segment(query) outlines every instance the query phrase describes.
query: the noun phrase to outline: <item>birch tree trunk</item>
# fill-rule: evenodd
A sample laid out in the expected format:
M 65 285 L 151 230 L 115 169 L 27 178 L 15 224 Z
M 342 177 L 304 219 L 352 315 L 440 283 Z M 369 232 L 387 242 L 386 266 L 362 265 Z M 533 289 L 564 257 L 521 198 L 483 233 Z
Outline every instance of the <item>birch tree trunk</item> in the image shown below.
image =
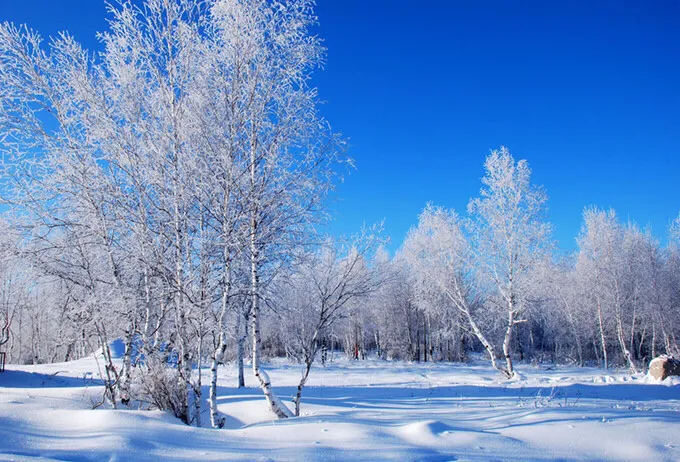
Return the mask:
M 597 310 L 599 326 L 600 338 L 604 362 L 604 367 L 606 371 L 608 368 L 608 363 L 607 346 L 605 333 L 603 316 L 601 303 L 598 297 L 597 302 Z
M 300 381 L 298 385 L 296 394 L 293 400 L 295 407 L 294 415 L 299 417 L 300 413 L 300 407 L 302 392 L 303 389 L 309 376 L 313 360 L 313 358 L 306 358 L 305 363 L 305 369 L 303 373 Z
M 211 377 L 209 397 L 211 424 L 213 428 L 223 428 L 225 423 L 225 419 L 219 416 L 216 399 L 217 395 L 217 378 L 218 366 L 223 356 L 227 346 L 224 333 L 220 331 L 219 338 L 219 344 L 212 356 L 211 371 Z
M 514 374 L 512 358 L 510 352 L 510 344 L 512 335 L 512 331 L 515 323 L 514 316 L 515 315 L 514 308 L 511 306 L 508 311 L 508 318 L 505 335 L 503 343 L 503 353 L 505 358 L 506 364 L 506 368 L 504 372 L 508 378 L 512 378 Z
M 224 326 L 224 322 L 229 303 L 229 299 L 231 284 L 231 271 L 230 260 L 227 247 L 223 249 L 224 265 L 224 275 L 223 290 L 217 328 L 219 341 L 217 347 L 212 355 L 210 392 L 209 394 L 211 421 L 212 428 L 222 428 L 225 422 L 225 418 L 220 418 L 217 408 L 216 396 L 217 390 L 217 380 L 218 366 L 222 359 L 227 348 L 226 337 Z
M 637 373 L 637 369 L 636 367 L 629 349 L 626 343 L 622 317 L 621 308 L 619 301 L 617 299 L 616 304 L 616 309 L 615 314 L 617 326 L 617 336 L 622 353 L 632 373 Z
M 260 313 L 259 308 L 259 254 L 256 240 L 257 224 L 257 220 L 254 216 L 251 221 L 251 225 L 252 233 L 250 241 L 251 259 L 251 314 L 252 348 L 252 367 L 254 375 L 258 382 L 264 394 L 270 409 L 278 418 L 283 418 L 294 417 L 290 411 L 279 399 L 275 394 L 271 386 L 271 382 L 269 377 L 265 370 L 260 366 L 260 360 L 261 340 L 259 326 L 259 317 Z
M 624 329 L 622 315 L 622 306 L 618 280 L 615 283 L 615 296 L 616 312 L 617 334 L 622 353 L 632 373 L 637 373 L 637 369 L 631 353 L 625 339 L 626 335 Z M 635 321 L 635 314 L 634 312 L 633 322 Z M 632 337 L 631 339 L 631 347 L 632 345 Z
M 237 356 L 238 378 L 238 388 L 245 388 L 244 365 L 245 346 L 246 336 L 245 325 L 244 320 L 244 316 L 242 312 L 238 312 L 237 315 L 236 329 L 237 341 Z
M 493 368 L 501 373 L 508 378 L 512 377 L 505 368 L 499 366 L 497 357 L 493 347 L 484 334 L 472 315 L 472 314 L 463 294 L 459 286 L 456 284 L 454 293 L 453 293 L 446 289 L 446 294 L 454 304 L 465 316 L 474 334 L 488 353 Z

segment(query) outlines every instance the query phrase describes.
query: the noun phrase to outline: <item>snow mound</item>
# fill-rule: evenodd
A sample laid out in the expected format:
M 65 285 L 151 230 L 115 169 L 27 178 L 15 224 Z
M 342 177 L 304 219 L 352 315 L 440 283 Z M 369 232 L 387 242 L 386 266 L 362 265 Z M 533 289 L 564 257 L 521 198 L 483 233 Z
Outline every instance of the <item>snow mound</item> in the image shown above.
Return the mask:
M 456 429 L 443 422 L 435 420 L 427 420 L 425 421 L 420 421 L 403 426 L 402 430 L 405 434 L 409 434 L 412 436 L 416 436 L 423 440 L 428 439 L 453 432 Z
M 667 386 L 673 386 L 680 385 L 680 376 L 670 376 L 672 377 L 668 377 L 662 381 L 660 383 Z
M 669 386 L 673 386 L 680 385 L 680 376 L 670 376 L 663 380 L 661 380 L 649 374 L 647 374 L 638 380 L 640 383 L 653 384 Z
M 514 371 L 513 372 L 513 376 L 509 379 L 506 380 L 507 383 L 517 383 L 521 382 L 526 381 L 526 378 L 524 374 L 516 370 Z

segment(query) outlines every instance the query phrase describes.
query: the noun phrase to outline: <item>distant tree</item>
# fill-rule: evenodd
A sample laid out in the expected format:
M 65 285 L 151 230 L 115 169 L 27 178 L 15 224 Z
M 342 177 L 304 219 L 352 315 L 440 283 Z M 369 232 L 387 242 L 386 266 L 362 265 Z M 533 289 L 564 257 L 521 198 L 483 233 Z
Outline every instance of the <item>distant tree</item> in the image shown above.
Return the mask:
M 439 306 L 438 316 L 453 316 L 450 312 L 451 307 L 461 313 L 472 333 L 480 342 L 490 357 L 493 367 L 508 376 L 507 370 L 499 364 L 495 348 L 485 329 L 488 317 L 483 307 L 484 294 L 480 290 L 474 269 L 471 262 L 471 248 L 461 226 L 461 220 L 455 212 L 428 205 L 420 215 L 418 226 L 410 230 L 403 247 L 403 253 L 417 280 L 419 298 L 430 297 L 437 292 L 443 294 L 449 302 Z
M 516 161 L 504 146 L 499 150 L 495 150 L 486 158 L 485 165 L 486 174 L 482 180 L 483 186 L 479 197 L 470 201 L 468 208 L 470 218 L 466 223 L 466 229 L 470 236 L 472 259 L 477 277 L 483 286 L 493 288 L 494 297 L 486 300 L 487 309 L 496 309 L 505 313 L 506 323 L 502 348 L 505 361 L 505 374 L 511 378 L 513 374 L 513 364 L 511 354 L 511 344 L 514 326 L 527 320 L 522 317 L 537 287 L 533 283 L 531 273 L 551 252 L 551 226 L 546 220 L 546 195 L 542 189 L 532 185 L 530 181 L 531 172 L 526 160 Z
M 643 237 L 635 227 L 625 228 L 619 224 L 614 210 L 604 211 L 594 208 L 589 208 L 584 211 L 584 223 L 579 240 L 579 255 L 577 263 L 577 270 L 581 277 L 580 282 L 588 297 L 594 305 L 604 363 L 604 367 L 608 368 L 610 364 L 607 339 L 612 330 L 624 359 L 632 371 L 637 370 L 631 350 L 631 343 L 626 324 L 630 324 L 630 328 L 634 333 L 640 293 L 641 269 L 634 264 L 637 259 L 636 253 L 642 251 L 641 246 Z M 609 320 L 615 321 L 613 327 L 608 324 Z
M 337 322 L 348 314 L 348 308 L 353 304 L 364 300 L 380 288 L 386 275 L 377 268 L 369 268 L 368 259 L 379 243 L 377 234 L 366 232 L 345 243 L 337 243 L 327 239 L 317 251 L 306 256 L 295 273 L 286 279 L 286 288 L 283 292 L 284 299 L 279 302 L 286 311 L 283 321 L 287 353 L 304 364 L 304 369 L 293 401 L 295 406 L 294 414 L 299 417 L 302 392 L 308 378 L 312 366 L 322 346 L 322 341 Z
M 663 342 L 666 352 L 671 354 L 680 355 L 680 347 L 677 342 L 680 336 L 680 323 L 676 320 L 680 320 L 680 215 L 669 225 L 668 242 L 668 246 L 664 260 L 663 278 L 665 290 L 664 304 L 657 305 L 661 308 L 657 311 L 658 326 L 654 333 L 659 332 L 663 338 Z

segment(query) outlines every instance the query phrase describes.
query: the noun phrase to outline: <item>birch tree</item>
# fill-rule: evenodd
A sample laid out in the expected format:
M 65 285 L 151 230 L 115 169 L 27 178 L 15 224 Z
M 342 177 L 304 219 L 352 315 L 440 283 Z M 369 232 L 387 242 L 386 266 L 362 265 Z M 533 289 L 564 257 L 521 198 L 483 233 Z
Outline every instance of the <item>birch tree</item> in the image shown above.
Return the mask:
M 471 249 L 462 228 L 461 220 L 455 212 L 428 205 L 420 215 L 418 226 L 410 231 L 404 244 L 403 251 L 416 276 L 420 281 L 421 298 L 423 291 L 432 291 L 432 286 L 445 295 L 450 306 L 461 313 L 473 334 L 480 342 L 489 356 L 493 367 L 497 370 L 509 376 L 508 371 L 499 364 L 497 353 L 492 341 L 485 330 L 486 319 L 482 304 L 484 295 L 477 284 L 476 277 L 470 258 Z
M 213 333 L 211 392 L 212 424 L 219 427 L 215 401 L 215 372 L 226 347 L 225 319 L 233 295 L 244 292 L 233 287 L 233 267 L 237 259 L 249 259 L 253 369 L 273 409 L 277 401 L 259 361 L 259 306 L 272 270 L 286 263 L 290 250 L 304 241 L 312 223 L 319 218 L 339 144 L 317 112 L 316 90 L 309 85 L 310 73 L 324 58 L 319 39 L 308 32 L 315 21 L 311 0 L 277 2 L 228 0 L 146 0 L 142 7 L 126 2 L 110 7 L 109 30 L 101 34 L 102 54 L 90 54 L 65 33 L 44 46 L 37 32 L 5 23 L 0 28 L 0 134 L 4 164 L 6 200 L 16 207 L 41 268 L 66 282 L 80 304 L 120 313 L 126 323 L 92 322 L 105 352 L 108 336 L 123 334 L 127 343 L 121 372 L 108 363 L 123 400 L 128 401 L 132 343 L 138 335 L 142 340 L 148 370 L 142 383 L 150 391 L 174 387 L 153 383 L 153 377 L 170 376 L 165 369 L 167 354 L 158 349 L 165 344 L 179 357 L 173 401 L 160 397 L 185 423 L 199 422 L 201 371 L 192 371 L 192 363 L 202 361 L 205 331 L 211 324 Z M 283 406 L 276 413 L 287 416 Z
M 337 158 L 337 141 L 318 114 L 316 90 L 308 85 L 310 72 L 322 62 L 323 51 L 318 38 L 310 34 L 309 29 L 316 20 L 313 15 L 312 2 L 305 0 L 269 3 L 264 1 L 225 0 L 216 3 L 212 12 L 239 80 L 239 103 L 245 112 L 244 123 L 239 132 L 240 147 L 247 153 L 248 176 L 247 205 L 250 267 L 250 312 L 253 372 L 271 409 L 278 418 L 293 415 L 274 393 L 269 376 L 261 365 L 260 305 L 263 296 L 262 275 L 290 254 L 290 249 L 301 242 L 315 219 L 330 184 L 331 167 Z
M 380 288 L 386 275 L 378 269 L 368 267 L 370 255 L 376 250 L 380 242 L 378 234 L 368 230 L 344 243 L 337 243 L 327 240 L 316 252 L 306 256 L 295 274 L 287 280 L 288 289 L 281 304 L 289 308 L 284 316 L 285 334 L 289 354 L 304 364 L 304 369 L 293 400 L 295 416 L 299 416 L 302 391 L 307 381 L 313 364 L 322 345 L 322 340 L 336 323 L 347 315 L 349 306 L 366 298 Z
M 22 211 L 15 214 L 15 224 L 32 243 L 30 249 L 32 257 L 46 271 L 85 291 L 79 301 L 98 307 L 91 320 L 102 348 L 106 352 L 108 340 L 105 310 L 116 306 L 124 315 L 129 305 L 124 285 L 124 256 L 118 249 L 123 237 L 117 230 L 117 221 L 111 205 L 115 200 L 115 191 L 111 188 L 95 142 L 84 126 L 82 95 L 87 87 L 87 80 L 90 62 L 87 54 L 66 33 L 51 42 L 49 53 L 42 48 L 40 35 L 27 28 L 4 24 L 0 28 L 0 77 L 3 89 L 0 117 L 5 185 L 4 192 L 6 202 Z M 130 399 L 123 380 L 120 389 L 124 400 Z M 106 362 L 107 375 L 115 369 L 110 360 Z M 111 389 L 112 404 L 116 403 Z
M 680 318 L 680 278 L 680 214 L 676 219 L 672 221 L 669 227 L 668 238 L 668 245 L 665 258 L 664 274 L 667 301 L 664 308 L 659 309 L 658 316 L 661 331 L 662 329 L 663 343 L 668 354 L 680 355 L 680 348 L 678 345 L 678 336 L 680 336 L 680 326 L 676 325 L 671 320 Z
M 608 339 L 611 328 L 608 323 L 615 320 L 616 337 L 623 349 L 627 351 L 625 344 L 621 344 L 622 340 L 621 311 L 622 286 L 621 270 L 623 266 L 623 230 L 617 220 L 615 212 L 611 209 L 607 212 L 594 208 L 584 210 L 584 223 L 579 241 L 579 255 L 578 266 L 580 274 L 583 278 L 582 283 L 593 303 L 599 332 L 604 368 L 608 368 L 610 363 Z
M 505 331 L 502 347 L 505 364 L 505 375 L 513 377 L 511 346 L 513 331 L 516 325 L 527 320 L 522 317 L 532 296 L 531 271 L 549 255 L 551 226 L 546 220 L 546 205 L 547 197 L 543 190 L 531 184 L 530 179 L 531 172 L 526 160 L 516 161 L 505 146 L 490 153 L 485 162 L 486 174 L 482 180 L 483 186 L 479 197 L 470 201 L 468 208 L 470 217 L 466 227 L 470 236 L 474 262 L 478 277 L 494 289 L 495 296 L 488 308 L 498 307 L 500 311 L 505 313 Z

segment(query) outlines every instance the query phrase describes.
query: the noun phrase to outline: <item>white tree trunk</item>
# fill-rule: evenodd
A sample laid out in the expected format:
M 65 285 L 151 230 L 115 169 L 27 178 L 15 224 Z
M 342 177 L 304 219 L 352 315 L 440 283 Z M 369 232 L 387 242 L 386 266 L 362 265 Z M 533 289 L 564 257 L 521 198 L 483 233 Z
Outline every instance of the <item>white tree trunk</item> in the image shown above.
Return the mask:
M 616 314 L 617 330 L 617 335 L 624 359 L 625 359 L 632 373 L 637 373 L 637 369 L 629 349 L 626 344 L 620 307 L 619 307 L 617 302 Z
M 260 366 L 260 352 L 261 344 L 259 325 L 259 298 L 258 293 L 259 287 L 257 246 L 254 244 L 254 236 L 251 240 L 251 308 L 252 346 L 252 367 L 254 375 L 258 382 L 264 394 L 270 409 L 278 418 L 283 418 L 294 417 L 291 412 L 279 399 L 275 394 L 271 386 L 271 382 L 269 377 L 265 370 Z
M 259 326 L 259 254 L 256 237 L 257 233 L 257 220 L 253 217 L 251 221 L 251 228 L 252 232 L 250 241 L 251 259 L 251 311 L 252 349 L 252 367 L 254 375 L 258 382 L 264 394 L 270 409 L 278 418 L 286 418 L 294 416 L 291 412 L 278 398 L 275 394 L 271 386 L 271 382 L 269 377 L 265 370 L 260 366 L 260 354 L 261 342 Z
M 238 388 L 242 388 L 245 387 L 244 367 L 245 346 L 246 336 L 244 318 L 243 313 L 239 312 L 237 315 L 236 331 L 237 339 L 237 355 L 238 377 Z
M 295 416 L 300 416 L 300 407 L 302 391 L 305 385 L 309 375 L 313 361 L 313 358 L 305 358 L 305 369 L 303 373 L 300 381 L 298 385 L 296 394 L 293 401 L 295 406 Z
M 195 384 L 192 381 L 193 397 L 194 401 L 195 423 L 198 428 L 202 427 L 202 344 L 203 342 L 202 333 L 199 333 L 199 342 L 197 354 L 197 376 Z
M 601 345 L 603 354 L 604 362 L 604 368 L 608 370 L 608 363 L 607 348 L 605 332 L 604 327 L 604 323 L 602 309 L 600 300 L 598 298 L 597 303 L 597 307 L 599 326 Z
M 225 422 L 225 418 L 220 418 L 218 413 L 216 400 L 217 384 L 217 376 L 219 363 L 221 362 L 227 347 L 226 336 L 224 329 L 224 321 L 228 307 L 229 301 L 229 294 L 231 286 L 231 270 L 228 257 L 228 249 L 224 248 L 225 263 L 224 284 L 222 298 L 222 304 L 217 325 L 219 342 L 217 347 L 212 356 L 211 373 L 211 382 L 209 396 L 211 420 L 211 424 L 213 428 L 222 428 Z
M 514 309 L 511 307 L 508 312 L 508 323 L 507 321 L 506 331 L 503 343 L 503 353 L 505 358 L 506 364 L 506 368 L 504 372 L 508 378 L 512 378 L 514 375 L 513 364 L 510 351 L 510 345 L 512 334 L 512 332 L 515 322 L 514 318 L 515 314 Z
M 209 396 L 209 400 L 211 420 L 211 424 L 213 428 L 223 428 L 225 423 L 225 419 L 219 416 L 216 399 L 217 387 L 217 378 L 218 366 L 223 356 L 227 346 L 224 334 L 220 332 L 220 339 L 219 344 L 212 356 L 211 373 L 211 379 Z
M 506 369 L 499 365 L 494 349 L 474 319 L 467 304 L 465 297 L 457 285 L 455 288 L 455 297 L 449 290 L 445 290 L 445 293 L 454 304 L 465 316 L 474 334 L 483 346 L 489 355 L 493 368 L 509 378 L 512 376 L 508 374 Z

